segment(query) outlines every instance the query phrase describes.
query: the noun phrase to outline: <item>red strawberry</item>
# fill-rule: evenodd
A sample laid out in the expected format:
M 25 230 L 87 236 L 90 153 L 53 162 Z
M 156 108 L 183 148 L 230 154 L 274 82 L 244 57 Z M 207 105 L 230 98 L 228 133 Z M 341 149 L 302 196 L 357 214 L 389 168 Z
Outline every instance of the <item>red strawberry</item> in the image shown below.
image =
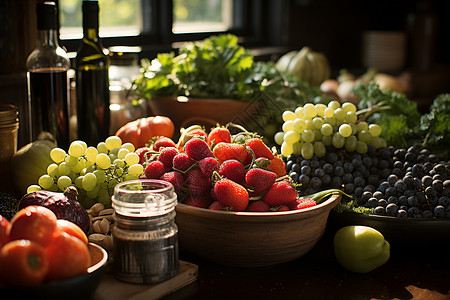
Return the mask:
M 237 160 L 233 159 L 230 159 L 225 161 L 220 165 L 218 173 L 224 177 L 234 181 L 238 183 L 243 183 L 245 179 L 246 173 L 246 171 L 243 164 Z
M 277 177 L 281 177 L 286 175 L 286 166 L 281 157 L 277 156 L 274 157 L 274 158 L 270 160 L 270 165 L 268 166 L 271 170 L 277 174 Z
M 167 169 L 162 162 L 158 161 L 152 161 L 145 167 L 144 171 L 146 178 L 151 179 L 159 179 L 167 170 Z
M 164 180 L 170 183 L 174 186 L 175 191 L 178 191 L 182 186 L 184 182 L 184 175 L 179 172 L 175 171 L 171 171 L 163 174 L 160 179 L 163 180 Z
M 254 194 L 258 195 L 267 191 L 272 187 L 276 180 L 277 176 L 274 172 L 270 171 L 260 168 L 253 168 L 248 170 L 245 176 L 245 182 L 253 188 Z
M 282 205 L 277 207 L 273 210 L 277 212 L 288 211 L 290 210 L 289 206 L 285 205 Z
M 213 154 L 207 143 L 203 139 L 197 138 L 193 138 L 189 140 L 188 140 L 184 146 L 184 150 L 187 155 L 196 161 L 200 161 L 202 159 L 206 157 L 211 157 L 214 155 Z
M 171 147 L 175 147 L 176 149 L 176 145 L 175 143 L 171 138 L 163 136 L 161 136 L 154 139 L 154 143 L 152 145 L 153 150 L 158 151 L 160 151 L 161 148 Z
M 245 141 L 245 144 L 252 149 L 254 153 L 256 158 L 263 157 L 268 158 L 269 160 L 274 158 L 274 154 L 273 153 L 265 143 L 259 138 L 250 138 Z
M 229 143 L 221 142 L 214 147 L 213 152 L 214 156 L 218 159 L 220 164 L 226 160 L 231 159 L 235 159 L 241 162 L 244 162 L 247 156 L 248 152 L 245 147 L 244 145 L 235 143 Z
M 206 177 L 210 178 L 212 175 L 214 171 L 218 171 L 219 167 L 218 161 L 213 157 L 206 157 L 198 162 L 199 167 L 201 171 Z
M 209 195 L 207 194 L 203 194 L 201 195 L 188 195 L 184 201 L 184 204 L 196 207 L 204 208 L 208 208 L 211 205 L 212 201 Z
M 227 178 L 224 178 L 217 181 L 214 186 L 214 192 L 218 200 L 222 205 L 226 207 L 230 207 L 231 210 L 236 211 L 243 211 L 247 208 L 249 201 L 249 195 L 246 189 L 241 185 Z
M 142 165 L 144 165 L 146 161 L 146 153 L 149 153 L 147 152 L 152 151 L 152 149 L 148 147 L 141 147 L 137 149 L 136 148 L 135 152 L 139 157 L 139 163 Z
M 197 128 L 188 132 L 186 136 L 188 140 L 194 137 L 203 137 L 205 139 L 207 138 L 207 134 L 206 133 L 203 129 Z
M 186 154 L 187 153 L 182 152 L 173 157 L 173 169 L 183 172 L 187 170 L 193 165 L 195 164 L 195 161 Z
M 286 180 L 282 180 L 273 184 L 263 197 L 263 201 L 264 201 L 270 206 L 274 206 L 287 205 L 295 201 L 297 197 L 297 193 L 294 187 L 290 183 L 290 182 Z
M 296 199 L 295 201 L 288 205 L 291 210 L 296 210 L 303 209 L 315 206 L 316 205 L 316 201 L 312 199 L 304 198 L 298 198 L 300 199 Z
M 187 186 L 191 195 L 197 196 L 202 194 L 209 193 L 209 191 L 212 187 L 210 178 L 207 177 L 203 175 L 199 168 L 193 168 L 186 173 L 186 177 L 185 186 Z
M 226 206 L 222 205 L 219 201 L 215 200 L 217 201 L 213 201 L 209 206 L 208 209 L 215 210 L 228 210 Z
M 251 202 L 246 210 L 246 211 L 255 212 L 267 212 L 270 210 L 270 206 L 265 203 L 265 202 L 261 200 L 259 200 Z
M 169 147 L 161 149 L 160 153 L 158 157 L 158 160 L 162 162 L 168 169 L 172 169 L 173 165 L 173 159 L 179 152 L 177 148 L 172 147 Z
M 216 145 L 221 142 L 231 143 L 231 134 L 229 130 L 227 128 L 223 127 L 216 127 L 212 129 L 211 130 L 206 140 L 208 144 L 210 147 L 213 143 Z

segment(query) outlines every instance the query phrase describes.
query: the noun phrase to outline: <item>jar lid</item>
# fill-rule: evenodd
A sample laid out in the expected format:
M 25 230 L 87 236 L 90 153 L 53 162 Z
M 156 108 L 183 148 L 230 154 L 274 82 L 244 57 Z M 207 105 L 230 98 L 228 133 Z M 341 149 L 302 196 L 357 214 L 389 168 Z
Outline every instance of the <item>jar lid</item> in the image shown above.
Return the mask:
M 0 104 L 0 126 L 15 125 L 18 123 L 18 110 L 16 106 L 9 104 Z
M 116 212 L 122 215 L 132 217 L 149 217 L 167 214 L 174 210 L 177 203 L 177 196 L 171 183 L 162 180 L 144 179 L 139 179 L 120 183 L 114 187 L 114 195 L 112 198 L 112 206 Z

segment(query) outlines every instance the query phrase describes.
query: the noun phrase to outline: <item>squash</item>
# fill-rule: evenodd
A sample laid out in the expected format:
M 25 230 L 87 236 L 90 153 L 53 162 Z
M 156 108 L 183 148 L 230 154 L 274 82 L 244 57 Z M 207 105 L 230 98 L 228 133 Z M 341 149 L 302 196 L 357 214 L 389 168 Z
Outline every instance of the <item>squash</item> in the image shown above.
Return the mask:
M 42 140 L 38 139 L 22 147 L 15 153 L 11 159 L 11 168 L 12 176 L 16 191 L 22 195 L 26 194 L 28 186 L 37 183 L 40 176 L 47 173 L 47 168 L 53 161 L 50 157 L 50 151 L 57 146 L 53 141 L 47 140 Z
M 278 70 L 283 73 L 290 76 L 294 76 L 312 86 L 319 86 L 322 82 L 330 77 L 331 69 L 328 60 L 324 54 L 314 51 L 308 47 L 304 47 L 299 51 L 291 51 L 285 54 L 277 61 L 275 65 Z

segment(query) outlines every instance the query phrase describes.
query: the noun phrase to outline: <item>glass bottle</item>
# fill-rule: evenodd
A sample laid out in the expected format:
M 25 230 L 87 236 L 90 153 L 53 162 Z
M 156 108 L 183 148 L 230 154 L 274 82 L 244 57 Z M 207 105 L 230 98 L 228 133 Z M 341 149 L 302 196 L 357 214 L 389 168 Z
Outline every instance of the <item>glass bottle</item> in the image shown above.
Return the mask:
M 69 144 L 69 99 L 70 91 L 67 73 L 70 68 L 70 61 L 65 51 L 58 44 L 57 30 L 56 7 L 55 2 L 46 2 L 37 4 L 37 25 L 38 31 L 37 46 L 28 57 L 26 62 L 27 72 L 28 105 L 29 115 L 29 128 L 31 135 L 31 140 L 36 140 L 41 133 L 46 132 L 52 133 L 57 142 L 59 147 L 67 148 Z
M 99 8 L 98 1 L 93 1 L 83 0 L 82 6 L 83 18 L 83 39 L 78 49 L 75 61 L 76 69 L 76 86 L 77 132 L 78 138 L 91 145 L 97 145 L 97 143 L 103 141 L 109 136 L 110 124 L 110 117 L 109 72 L 110 60 L 103 46 L 99 37 Z

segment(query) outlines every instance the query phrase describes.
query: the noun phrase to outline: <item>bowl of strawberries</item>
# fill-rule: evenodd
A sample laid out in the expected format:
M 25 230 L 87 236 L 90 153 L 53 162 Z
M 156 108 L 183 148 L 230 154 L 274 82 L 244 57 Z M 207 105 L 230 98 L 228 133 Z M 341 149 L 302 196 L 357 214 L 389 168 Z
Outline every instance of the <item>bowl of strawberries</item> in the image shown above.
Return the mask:
M 257 134 L 249 132 L 239 126 L 238 132 L 232 131 L 228 125 L 214 127 L 207 133 L 201 127 L 193 126 L 186 129 L 182 134 L 178 142 L 154 149 L 145 156 L 145 177 L 151 179 L 159 179 L 167 181 L 173 185 L 178 196 L 178 203 L 176 207 L 176 222 L 178 226 L 180 248 L 216 263 L 234 266 L 267 266 L 296 259 L 311 250 L 324 234 L 329 213 L 340 201 L 342 192 L 337 189 L 325 190 L 312 195 L 299 197 L 296 186 L 287 174 L 283 159 L 274 149 L 270 149 Z

